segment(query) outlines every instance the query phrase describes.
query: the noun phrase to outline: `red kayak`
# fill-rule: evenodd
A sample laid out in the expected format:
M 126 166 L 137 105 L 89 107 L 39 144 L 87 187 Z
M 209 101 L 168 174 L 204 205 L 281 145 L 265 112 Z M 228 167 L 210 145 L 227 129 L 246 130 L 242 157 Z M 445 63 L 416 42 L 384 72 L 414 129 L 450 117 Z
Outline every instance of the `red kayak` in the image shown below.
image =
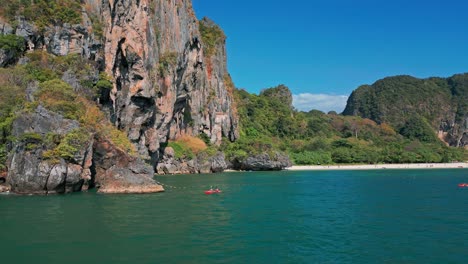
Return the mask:
M 468 187 L 468 183 L 461 183 L 457 185 L 460 187 Z
M 221 193 L 221 190 L 217 189 L 213 190 L 209 190 L 205 191 L 205 194 L 210 195 L 210 194 Z

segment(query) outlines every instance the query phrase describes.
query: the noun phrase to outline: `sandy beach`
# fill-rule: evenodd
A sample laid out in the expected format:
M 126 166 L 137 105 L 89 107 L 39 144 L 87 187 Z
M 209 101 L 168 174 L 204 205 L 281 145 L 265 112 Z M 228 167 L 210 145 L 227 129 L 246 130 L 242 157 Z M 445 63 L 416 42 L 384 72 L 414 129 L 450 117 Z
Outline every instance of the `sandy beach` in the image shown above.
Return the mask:
M 446 169 L 455 168 L 464 169 L 468 168 L 468 162 L 461 162 L 459 163 L 433 163 L 411 164 L 385 164 L 363 165 L 330 165 L 298 166 L 294 166 L 286 168 L 285 170 L 297 171 L 306 170 L 364 170 L 387 169 Z

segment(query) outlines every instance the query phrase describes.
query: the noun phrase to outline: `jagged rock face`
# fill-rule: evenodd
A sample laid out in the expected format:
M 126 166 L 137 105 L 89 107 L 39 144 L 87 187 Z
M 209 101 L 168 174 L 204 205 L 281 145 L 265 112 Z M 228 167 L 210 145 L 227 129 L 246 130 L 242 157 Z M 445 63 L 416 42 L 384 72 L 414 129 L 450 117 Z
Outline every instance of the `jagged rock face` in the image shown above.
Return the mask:
M 256 171 L 265 171 L 278 170 L 282 170 L 288 167 L 292 166 L 292 163 L 288 157 L 280 153 L 275 153 L 275 156 L 273 158 L 266 154 L 261 154 L 254 156 L 249 157 L 242 161 L 234 161 L 232 167 L 237 170 Z
M 130 156 L 121 150 L 117 148 L 110 142 L 106 140 L 96 140 L 94 144 L 93 161 L 94 166 L 93 169 L 96 174 L 95 179 L 99 187 L 98 192 L 103 193 L 151 193 L 164 191 L 164 189 L 153 180 L 153 175 L 154 171 L 152 167 L 141 160 Z
M 62 159 L 56 161 L 48 160 L 43 158 L 44 150 L 43 142 L 33 142 L 21 140 L 14 143 L 8 164 L 9 170 L 8 169 L 7 183 L 11 186 L 11 190 L 16 193 L 48 194 L 55 193 L 62 193 L 80 191 L 85 183 L 91 180 L 90 165 L 91 155 L 92 137 L 89 137 L 88 142 L 84 148 L 78 152 L 72 162 L 67 162 Z M 43 137 L 50 133 L 54 133 L 60 135 L 64 135 L 70 131 L 79 127 L 78 122 L 64 118 L 60 115 L 49 111 L 40 106 L 32 113 L 26 113 L 22 114 L 14 121 L 12 135 L 20 139 L 27 133 L 34 133 Z
M 78 122 L 64 118 L 60 115 L 49 111 L 40 105 L 33 113 L 23 113 L 14 121 L 12 134 L 19 139 L 14 143 L 8 163 L 7 183 L 13 192 L 23 194 L 47 194 L 77 192 L 98 185 L 100 193 L 146 193 L 163 191 L 162 187 L 156 184 L 152 178 L 154 170 L 140 159 L 130 156 L 106 140 L 90 134 L 83 146 L 74 153 L 73 158 L 65 160 L 60 158 L 54 160 L 45 158 L 46 143 L 37 137 L 44 139 L 48 134 L 52 133 L 63 136 L 71 131 L 80 127 Z M 27 139 L 23 138 L 27 135 L 33 133 L 38 136 Z
M 161 144 L 185 135 L 196 136 L 202 133 L 208 135 L 212 144 L 220 144 L 223 137 L 227 137 L 232 141 L 238 138 L 238 122 L 232 95 L 229 88 L 233 88 L 226 67 L 226 55 L 224 39 L 215 45 L 215 52 L 209 56 L 204 54 L 204 44 L 199 29 L 199 23 L 194 14 L 190 0 L 142 0 L 138 1 L 122 0 L 84 0 L 82 24 L 72 25 L 66 24 L 46 27 L 42 31 L 22 17 L 18 17 L 14 28 L 10 25 L 0 21 L 0 34 L 14 34 L 24 37 L 27 44 L 27 50 L 44 50 L 59 56 L 75 53 L 98 62 L 97 66 L 111 76 L 114 82 L 114 87 L 101 103 L 112 123 L 125 132 L 137 148 L 139 155 L 156 167 L 161 158 Z M 99 18 L 104 32 L 102 39 L 96 36 L 91 17 Z M 64 75 L 63 79 L 69 83 L 78 91 L 79 86 L 71 75 Z M 204 20 L 209 26 L 213 26 L 211 21 Z
M 71 25 L 69 24 L 64 24 L 60 26 L 46 27 L 42 32 L 34 25 L 29 22 L 23 17 L 17 17 L 16 26 L 15 28 L 5 22 L 0 22 L 0 34 L 15 34 L 22 37 L 26 40 L 27 50 L 47 50 L 49 53 L 60 56 L 71 54 L 79 54 L 88 59 L 99 61 L 101 60 L 99 53 L 102 45 L 98 38 L 93 33 L 92 28 L 92 24 L 87 14 L 83 11 L 83 20 L 82 24 Z
M 201 38 L 198 28 L 198 22 L 192 10 L 191 1 L 185 0 L 172 1 L 156 0 L 152 1 L 146 0 L 139 1 L 117 0 L 104 2 L 102 9 L 107 28 L 105 50 L 106 71 L 115 78 L 115 86 L 111 94 L 112 102 L 110 109 L 111 119 L 118 127 L 127 131 L 130 139 L 138 146 L 139 154 L 151 158 L 156 164 L 159 159 L 160 144 L 187 134 L 195 136 L 201 133 L 206 133 L 214 144 L 220 144 L 223 135 L 234 141 L 238 136 L 237 121 L 232 104 L 233 99 L 226 88 L 225 80 L 226 72 L 226 56 L 223 42 L 213 57 L 206 58 L 203 53 Z

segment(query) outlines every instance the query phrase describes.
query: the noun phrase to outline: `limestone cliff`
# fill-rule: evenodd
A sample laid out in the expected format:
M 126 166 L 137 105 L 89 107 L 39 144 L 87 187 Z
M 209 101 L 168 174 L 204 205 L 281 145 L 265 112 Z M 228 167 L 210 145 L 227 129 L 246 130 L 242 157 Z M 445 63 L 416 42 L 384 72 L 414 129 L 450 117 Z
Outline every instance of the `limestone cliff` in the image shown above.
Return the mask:
M 137 145 L 139 154 L 157 163 L 161 152 L 160 145 L 187 134 L 195 136 L 205 133 L 213 144 L 219 144 L 223 136 L 233 140 L 237 138 L 237 122 L 232 103 L 233 99 L 228 86 L 229 76 L 226 69 L 226 56 L 223 38 L 220 43 L 216 43 L 215 52 L 209 56 L 204 53 L 202 37 L 199 31 L 199 24 L 192 10 L 191 1 L 183 0 L 173 1 L 155 0 L 132 1 L 118 0 L 102 4 L 102 14 L 106 28 L 104 51 L 107 73 L 114 77 L 115 83 L 107 106 L 112 122 L 121 129 L 127 131 L 130 139 Z
M 206 19 L 200 22 L 196 19 L 190 0 L 178 0 L 174 1 L 154 0 L 131 1 L 127 0 L 86 0 L 82 12 L 82 23 L 73 25 L 65 23 L 47 27 L 42 30 L 23 17 L 17 15 L 14 28 L 3 19 L 0 19 L 0 34 L 14 34 L 24 37 L 27 43 L 27 50 L 46 50 L 54 55 L 80 54 L 86 58 L 96 61 L 114 79 L 114 86 L 108 100 L 100 101 L 108 111 L 111 121 L 121 129 L 125 130 L 138 148 L 141 155 L 153 158 L 157 162 L 161 144 L 186 134 L 195 136 L 204 133 L 209 136 L 212 143 L 219 144 L 223 136 L 233 141 L 238 137 L 237 119 L 233 105 L 232 91 L 233 87 L 226 65 L 225 36 L 214 40 L 215 43 L 204 43 L 199 28 L 199 23 L 205 24 L 206 28 L 220 29 L 214 23 Z M 213 45 L 207 55 L 205 46 Z M 97 34 L 97 26 L 102 36 Z
M 224 137 L 233 142 L 238 138 L 238 121 L 232 93 L 234 88 L 226 66 L 225 36 L 219 27 L 207 19 L 197 21 L 190 0 L 85 0 L 80 3 L 65 1 L 67 10 L 80 14 L 74 19 L 63 19 L 51 13 L 50 18 L 38 15 L 33 18 L 25 16 L 22 12 L 25 8 L 8 8 L 0 13 L 0 35 L 16 35 L 25 40 L 13 51 L 0 46 L 0 65 L 9 66 L 15 63 L 28 64 L 30 59 L 23 55 L 40 50 L 56 56 L 77 54 L 93 63 L 94 69 L 92 75 L 80 79 L 77 74 L 69 71 L 58 77 L 72 86 L 77 93 L 81 92 L 85 83 L 90 83 L 96 87 L 99 73 L 106 73 L 112 83 L 112 89 L 100 89 L 97 102 L 110 121 L 120 130 L 125 132 L 137 150 L 137 158 L 133 158 L 102 137 L 90 136 L 89 142 L 80 151 L 88 155 L 72 162 L 62 160 L 51 162 L 43 161 L 44 145 L 26 141 L 10 144 L 9 175 L 7 179 L 13 191 L 42 193 L 61 192 L 80 190 L 89 182 L 101 186 L 101 192 L 141 192 L 160 191 L 150 177 L 161 161 L 170 168 L 173 163 L 176 172 L 185 172 L 181 166 L 185 161 L 171 159 L 163 155 L 168 142 L 187 136 L 208 138 L 211 145 L 219 145 Z M 202 158 L 195 172 L 221 171 L 226 167 L 223 154 L 209 159 L 209 164 Z M 46 137 L 46 133 L 55 132 L 51 124 L 44 133 L 31 127 L 26 131 Z M 27 118 L 39 119 L 41 113 L 56 114 L 46 109 L 38 108 L 39 113 Z M 38 184 L 29 185 L 35 175 L 40 175 Z M 145 160 L 153 169 L 147 169 L 139 160 Z M 66 130 L 62 137 L 72 130 Z M 27 160 L 35 160 L 33 165 Z M 150 188 L 142 189 L 146 184 Z M 7 0 L 16 3 L 21 1 Z M 56 118 L 64 118 L 59 114 Z

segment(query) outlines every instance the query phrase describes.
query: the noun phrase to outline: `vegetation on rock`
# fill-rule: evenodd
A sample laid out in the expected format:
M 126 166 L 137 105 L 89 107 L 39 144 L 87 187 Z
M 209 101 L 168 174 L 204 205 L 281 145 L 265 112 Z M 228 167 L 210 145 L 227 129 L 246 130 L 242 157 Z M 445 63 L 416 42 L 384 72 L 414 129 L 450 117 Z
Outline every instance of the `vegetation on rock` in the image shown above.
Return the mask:
M 207 144 L 200 138 L 189 136 L 183 136 L 174 141 L 169 141 L 166 146 L 173 148 L 174 152 L 175 158 L 180 159 L 184 158 L 185 159 L 195 159 L 196 155 L 208 149 Z
M 117 146 L 128 153 L 136 156 L 136 149 L 127 137 L 125 132 L 119 130 L 110 123 L 105 115 L 93 100 L 97 99 L 99 90 L 112 88 L 112 83 L 106 73 L 95 74 L 93 66 L 76 55 L 58 57 L 42 52 L 34 52 L 27 55 L 29 60 L 28 64 L 7 68 L 0 68 L 0 170 L 5 169 L 6 158 L 8 151 L 8 142 L 15 140 L 11 136 L 11 126 L 16 117 L 23 111 L 33 111 L 39 105 L 66 118 L 76 120 L 80 123 L 81 128 L 64 135 L 39 135 L 26 133 L 19 140 L 24 142 L 27 151 L 43 145 L 45 149 L 44 157 L 53 160 L 57 161 L 61 158 L 68 160 L 73 159 L 77 151 L 83 148 L 83 144 L 89 141 L 92 134 L 102 138 L 106 138 L 111 141 Z M 75 88 L 61 79 L 66 72 L 77 78 L 75 85 L 88 84 L 80 88 Z M 36 92 L 29 91 L 30 102 L 26 100 L 28 87 L 35 87 L 35 83 L 38 83 Z
M 62 139 L 60 135 L 48 135 L 48 141 L 50 145 L 51 143 L 50 149 L 43 154 L 43 158 L 57 160 L 61 158 L 68 161 L 73 161 L 76 155 L 89 143 L 90 137 L 90 133 L 85 129 L 82 128 L 73 130 L 66 134 Z
M 0 35 L 0 49 L 12 54 L 14 58 L 16 58 L 24 52 L 26 45 L 24 38 L 16 35 L 9 34 L 7 35 Z
M 343 114 L 348 115 L 356 115 L 374 120 L 378 123 L 388 123 L 403 135 L 411 139 L 417 139 L 426 142 L 434 142 L 436 137 L 434 132 L 440 129 L 441 123 L 446 122 L 451 123 L 452 120 L 459 124 L 463 125 L 464 118 L 468 118 L 468 74 L 460 74 L 446 79 L 442 78 L 436 78 L 420 79 L 409 76 L 398 76 L 385 78 L 374 83 L 375 84 L 361 86 L 352 93 Z
M 6 18 L 14 24 L 16 16 L 22 15 L 26 19 L 34 23 L 39 29 L 43 29 L 48 26 L 53 25 L 57 25 L 65 23 L 76 24 L 81 23 L 82 19 L 81 14 L 81 1 L 65 0 L 36 0 L 32 1 L 28 0 L 3 0 L 0 2 L 3 8 L 0 12 L 0 15 Z
M 217 44 L 218 45 L 224 43 L 226 37 L 224 33 L 219 26 L 216 25 L 212 22 L 205 18 L 199 22 L 199 26 L 200 32 L 202 38 L 203 46 L 204 51 L 206 56 L 211 57 L 215 53 Z

